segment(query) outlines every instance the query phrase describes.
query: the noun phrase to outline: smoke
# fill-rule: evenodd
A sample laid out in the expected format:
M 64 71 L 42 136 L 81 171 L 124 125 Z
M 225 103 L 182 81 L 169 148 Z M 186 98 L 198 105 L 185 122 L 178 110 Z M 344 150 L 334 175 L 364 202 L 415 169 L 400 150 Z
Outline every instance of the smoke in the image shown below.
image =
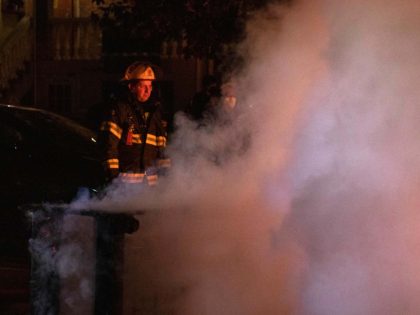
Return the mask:
M 125 311 L 134 313 L 155 307 L 158 313 L 207 314 L 415 314 L 419 312 L 420 275 L 417 267 L 420 257 L 419 200 L 417 192 L 420 182 L 420 143 L 418 139 L 420 115 L 420 64 L 417 59 L 420 49 L 420 4 L 415 1 L 347 1 L 313 0 L 297 2 L 289 8 L 273 4 L 252 16 L 247 27 L 247 38 L 238 48 L 245 61 L 245 66 L 235 72 L 239 101 L 238 110 L 230 120 L 199 127 L 181 114 L 176 117 L 176 130 L 168 149 L 174 165 L 167 177 L 155 188 L 114 187 L 105 198 L 74 203 L 75 207 L 88 207 L 122 211 L 146 210 L 147 214 L 141 217 L 141 230 L 127 238 L 126 254 Z
M 416 194 L 419 178 L 419 148 L 417 141 L 419 114 L 419 92 L 417 86 L 419 82 L 417 55 L 420 42 L 418 37 L 420 5 L 412 0 L 398 5 L 390 1 L 372 1 L 368 4 L 356 1 L 344 5 L 326 1 L 323 8 L 329 31 L 329 45 L 324 54 L 328 61 L 329 79 L 319 91 L 319 97 L 307 102 L 308 116 L 299 136 L 294 143 L 296 155 L 288 170 L 293 186 L 292 214 L 288 219 L 288 226 L 300 228 L 299 243 L 305 250 L 308 262 L 300 298 L 300 312 L 315 314 L 373 314 L 418 313 L 420 306 L 414 297 L 419 291 L 417 265 L 419 259 L 417 214 L 418 200 Z
M 29 212 L 33 225 L 32 238 L 29 243 L 32 257 L 31 276 L 31 285 L 32 313 L 37 314 L 74 314 L 75 312 L 83 314 L 91 314 L 93 310 L 94 284 L 95 273 L 94 256 L 95 251 L 94 242 L 94 219 L 86 217 L 67 215 L 57 210 L 54 205 L 44 204 L 42 209 L 34 209 Z

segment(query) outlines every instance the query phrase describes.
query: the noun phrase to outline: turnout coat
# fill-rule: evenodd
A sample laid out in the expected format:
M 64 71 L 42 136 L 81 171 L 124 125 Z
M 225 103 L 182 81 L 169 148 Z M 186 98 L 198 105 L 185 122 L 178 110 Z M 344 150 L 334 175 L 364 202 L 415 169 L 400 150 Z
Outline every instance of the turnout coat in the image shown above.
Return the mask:
M 165 158 L 164 151 L 167 140 L 167 135 L 165 125 L 162 118 L 162 109 L 160 103 L 152 100 L 142 103 L 138 102 L 130 93 L 127 97 L 116 102 L 107 109 L 100 127 L 100 131 L 98 139 L 104 156 L 104 163 L 105 169 L 111 179 L 118 176 L 124 181 L 133 183 L 142 182 L 145 177 L 150 185 L 155 184 L 160 170 L 169 166 L 169 160 Z

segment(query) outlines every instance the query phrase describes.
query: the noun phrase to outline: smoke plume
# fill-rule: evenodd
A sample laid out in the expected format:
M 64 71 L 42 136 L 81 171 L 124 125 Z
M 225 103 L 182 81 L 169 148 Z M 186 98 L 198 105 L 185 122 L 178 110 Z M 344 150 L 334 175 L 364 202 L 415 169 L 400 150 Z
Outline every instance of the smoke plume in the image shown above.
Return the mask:
M 198 314 L 417 314 L 420 310 L 420 275 L 418 268 L 420 257 L 419 189 L 420 185 L 420 143 L 418 139 L 420 115 L 420 2 L 407 0 L 402 3 L 388 0 L 354 1 L 310 0 L 297 2 L 288 8 L 273 4 L 252 15 L 247 26 L 247 39 L 237 47 L 246 64 L 235 72 L 239 105 L 231 121 L 199 127 L 181 114 L 176 116 L 176 129 L 168 149 L 174 165 L 167 177 L 155 189 L 116 187 L 105 199 L 88 201 L 90 207 L 123 211 L 146 210 L 147 214 L 140 217 L 141 229 L 127 238 L 126 257 L 127 278 L 125 292 L 127 314 L 158 305 L 160 313 Z

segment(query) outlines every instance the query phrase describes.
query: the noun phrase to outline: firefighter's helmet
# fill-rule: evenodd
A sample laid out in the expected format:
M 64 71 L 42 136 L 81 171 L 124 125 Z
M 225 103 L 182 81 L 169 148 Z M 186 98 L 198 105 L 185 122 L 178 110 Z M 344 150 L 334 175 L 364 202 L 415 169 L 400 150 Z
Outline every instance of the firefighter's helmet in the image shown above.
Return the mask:
M 153 70 L 150 65 L 140 62 L 136 62 L 132 64 L 126 69 L 123 79 L 122 77 L 122 81 L 141 80 L 155 80 L 155 75 Z

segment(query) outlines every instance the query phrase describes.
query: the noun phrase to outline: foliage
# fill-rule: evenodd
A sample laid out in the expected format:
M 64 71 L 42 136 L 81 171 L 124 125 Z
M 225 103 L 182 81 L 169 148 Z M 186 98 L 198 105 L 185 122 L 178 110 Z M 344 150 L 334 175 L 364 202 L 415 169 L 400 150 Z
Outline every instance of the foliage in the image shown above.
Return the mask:
M 103 0 L 92 0 L 99 7 L 99 11 L 91 16 L 100 23 L 104 32 L 104 49 L 108 52 L 115 53 L 140 51 L 148 54 L 159 53 L 163 40 L 175 40 L 183 42 L 183 52 L 186 56 L 207 57 L 217 58 L 218 53 L 225 50 L 221 48 L 236 42 L 242 37 L 247 15 L 252 11 L 265 5 L 269 0 L 135 0 L 119 0 L 108 3 Z M 281 2 L 291 2 L 285 0 Z

